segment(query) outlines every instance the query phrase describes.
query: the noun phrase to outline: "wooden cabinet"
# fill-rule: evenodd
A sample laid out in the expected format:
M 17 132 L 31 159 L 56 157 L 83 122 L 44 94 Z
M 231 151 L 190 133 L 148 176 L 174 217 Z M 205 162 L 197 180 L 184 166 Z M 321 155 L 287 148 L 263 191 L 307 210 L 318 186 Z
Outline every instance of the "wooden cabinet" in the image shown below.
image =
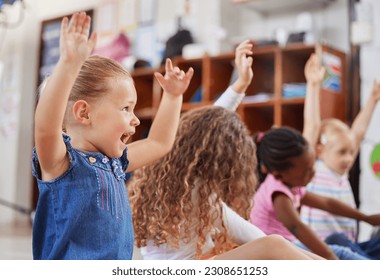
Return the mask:
M 304 68 L 306 62 L 315 49 L 315 45 L 293 44 L 283 48 L 276 46 L 254 47 L 253 64 L 254 78 L 246 93 L 247 96 L 236 110 L 252 133 L 268 130 L 274 125 L 279 126 L 288 125 L 301 131 L 303 124 L 303 115 L 304 97 L 283 97 L 283 84 L 305 83 Z M 196 107 L 212 104 L 218 97 L 231 83 L 231 78 L 234 72 L 234 52 L 214 56 L 207 56 L 196 59 L 174 58 L 173 63 L 185 71 L 190 67 L 195 68 L 194 76 L 188 89 L 184 95 L 183 111 Z M 346 57 L 343 52 L 326 46 L 322 46 L 322 52 L 323 62 L 328 69 L 321 93 L 321 118 L 335 117 L 346 121 Z M 164 72 L 163 67 L 153 70 L 140 70 L 132 73 L 135 83 L 138 95 L 136 114 L 142 121 L 142 125 L 134 139 L 138 139 L 145 134 L 139 132 L 143 130 L 147 131 L 158 106 L 161 94 L 161 90 L 153 75 L 154 71 Z

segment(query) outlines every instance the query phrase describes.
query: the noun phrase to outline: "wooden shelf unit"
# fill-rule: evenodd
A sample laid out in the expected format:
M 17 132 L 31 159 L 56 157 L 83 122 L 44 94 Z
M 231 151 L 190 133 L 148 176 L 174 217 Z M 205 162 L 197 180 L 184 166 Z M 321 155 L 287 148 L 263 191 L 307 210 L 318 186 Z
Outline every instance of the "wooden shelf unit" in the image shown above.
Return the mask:
M 245 100 L 239 106 L 237 111 L 252 133 L 268 130 L 273 126 L 281 126 L 285 125 L 293 127 L 301 131 L 303 126 L 303 111 L 304 97 L 288 98 L 282 96 L 284 83 L 305 83 L 304 67 L 309 57 L 316 49 L 316 45 L 306 45 L 297 43 L 284 47 L 273 46 L 255 47 L 253 51 L 253 64 L 254 78 L 246 92 L 246 96 L 254 96 L 260 93 L 273 93 L 269 99 L 254 101 Z M 212 104 L 225 89 L 231 84 L 231 80 L 234 70 L 234 51 L 216 56 L 206 56 L 195 59 L 184 59 L 180 57 L 173 59 L 173 64 L 185 71 L 190 67 L 194 68 L 194 76 L 188 89 L 184 95 L 184 102 L 182 110 L 186 111 L 196 107 Z M 334 117 L 346 121 L 346 55 L 341 51 L 322 45 L 323 58 L 325 54 L 333 57 L 340 65 L 340 89 L 331 90 L 322 88 L 321 93 L 321 114 L 322 118 Z M 138 94 L 138 104 L 135 115 L 147 121 L 153 118 L 159 102 L 162 91 L 152 75 L 156 71 L 164 72 L 163 67 L 152 70 L 145 70 L 142 75 L 141 69 L 132 73 Z M 200 101 L 192 101 L 197 91 L 201 91 Z M 151 114 L 142 114 L 143 110 Z M 140 135 L 136 135 L 135 139 L 139 139 Z

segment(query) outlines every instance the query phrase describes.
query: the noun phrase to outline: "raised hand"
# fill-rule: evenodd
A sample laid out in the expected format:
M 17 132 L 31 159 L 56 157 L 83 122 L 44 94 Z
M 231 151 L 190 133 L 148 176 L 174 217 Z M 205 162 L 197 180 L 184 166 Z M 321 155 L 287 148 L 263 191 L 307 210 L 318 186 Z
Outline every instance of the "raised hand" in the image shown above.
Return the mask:
M 374 103 L 375 102 L 379 101 L 380 97 L 380 83 L 379 83 L 375 80 L 373 84 L 372 91 L 371 99 L 372 97 L 373 99 Z
M 235 54 L 235 65 L 238 71 L 239 78 L 238 76 L 238 78 L 239 82 L 245 85 L 248 87 L 253 77 L 252 63 L 253 63 L 252 53 L 252 49 L 253 45 L 249 40 L 246 40 L 241 43 L 240 43 L 236 49 Z
M 325 68 L 321 65 L 320 60 L 320 56 L 313 53 L 308 60 L 305 66 L 304 72 L 307 82 L 314 84 L 319 84 L 322 82 L 325 72 Z
M 164 92 L 168 93 L 169 95 L 178 96 L 182 95 L 185 92 L 189 85 L 194 72 L 193 68 L 190 67 L 186 73 L 182 70 L 177 67 L 173 67 L 171 59 L 167 59 L 165 65 L 165 72 L 166 70 L 165 76 L 158 72 L 154 74 L 160 85 L 163 88 Z
M 90 55 L 95 46 L 96 42 L 96 33 L 92 33 L 90 39 L 89 36 L 91 18 L 84 13 L 86 12 L 74 13 L 69 23 L 68 22 L 68 18 L 64 17 L 61 24 L 60 43 L 60 58 L 69 61 L 76 61 L 80 63 L 84 62 L 86 58 Z

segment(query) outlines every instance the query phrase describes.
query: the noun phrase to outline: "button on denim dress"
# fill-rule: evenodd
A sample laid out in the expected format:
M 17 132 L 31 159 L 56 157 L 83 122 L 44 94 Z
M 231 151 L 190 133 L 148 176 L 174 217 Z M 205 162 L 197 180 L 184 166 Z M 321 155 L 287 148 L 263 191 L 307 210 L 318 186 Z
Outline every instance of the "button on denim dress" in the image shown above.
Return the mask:
M 69 169 L 61 176 L 51 181 L 42 181 L 39 163 L 35 148 L 33 152 L 32 173 L 37 179 L 39 191 L 39 196 L 33 228 L 33 259 L 77 259 L 81 260 L 100 259 L 131 259 L 133 251 L 133 225 L 127 190 L 125 184 L 126 177 L 125 172 L 128 166 L 127 153 L 127 148 L 121 158 L 109 158 L 100 153 L 85 152 L 72 148 L 69 135 L 63 135 L 70 161 Z

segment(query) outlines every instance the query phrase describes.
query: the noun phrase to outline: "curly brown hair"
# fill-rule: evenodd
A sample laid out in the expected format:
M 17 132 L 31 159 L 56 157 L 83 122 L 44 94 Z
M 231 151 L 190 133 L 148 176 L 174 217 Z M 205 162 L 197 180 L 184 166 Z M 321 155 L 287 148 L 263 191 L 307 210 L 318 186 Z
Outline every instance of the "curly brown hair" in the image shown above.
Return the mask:
M 148 240 L 153 241 L 156 246 L 166 243 L 177 249 L 180 241 L 187 243 L 194 237 L 194 230 L 197 237 L 196 257 L 200 257 L 207 235 L 211 233 L 215 244 L 214 253 L 218 254 L 228 250 L 228 233 L 221 219 L 222 211 L 222 201 L 246 219 L 249 215 L 252 199 L 257 183 L 256 168 L 257 164 L 256 155 L 256 147 L 245 126 L 237 114 L 218 106 L 207 106 L 186 112 L 182 116 L 173 148 L 165 157 L 151 165 L 136 171 L 128 185 L 132 209 L 136 247 L 145 247 Z M 196 228 L 190 228 L 195 210 L 198 221 Z M 222 231 L 214 231 L 218 222 L 222 224 Z M 196 187 L 195 197 L 193 191 Z

